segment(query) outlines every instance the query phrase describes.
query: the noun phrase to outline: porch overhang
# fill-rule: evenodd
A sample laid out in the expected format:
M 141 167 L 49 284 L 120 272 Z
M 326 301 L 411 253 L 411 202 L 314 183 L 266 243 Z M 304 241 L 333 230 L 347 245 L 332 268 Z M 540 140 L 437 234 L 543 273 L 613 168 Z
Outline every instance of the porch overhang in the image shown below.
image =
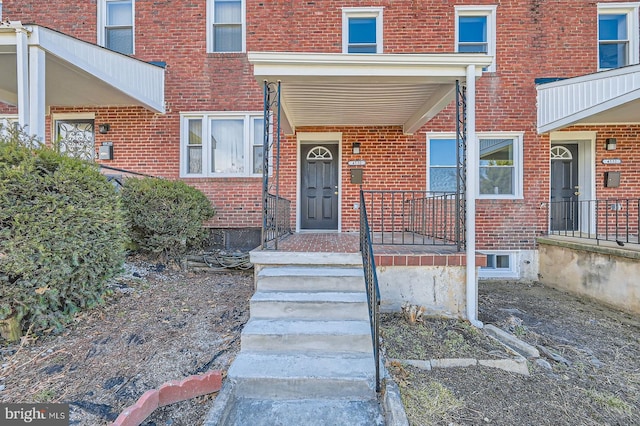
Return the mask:
M 75 38 L 47 28 L 35 25 L 23 25 L 19 22 L 0 23 L 0 101 L 18 106 L 20 118 L 33 125 L 37 111 L 53 106 L 140 106 L 157 113 L 164 113 L 164 69 L 159 67 Z
M 477 80 L 482 74 L 482 69 L 491 63 L 492 58 L 482 54 L 360 54 L 268 52 L 250 52 L 247 57 L 254 67 L 254 74 L 257 81 L 281 82 L 281 125 L 286 134 L 294 134 L 297 127 L 310 126 L 402 126 L 404 133 L 412 134 L 448 105 L 455 97 L 456 81 L 466 82 L 469 67 L 474 66 L 473 74 Z
M 634 65 L 543 84 L 536 87 L 538 104 L 537 119 L 537 127 L 538 133 L 545 133 L 578 124 L 592 125 L 605 124 L 640 124 L 640 65 Z

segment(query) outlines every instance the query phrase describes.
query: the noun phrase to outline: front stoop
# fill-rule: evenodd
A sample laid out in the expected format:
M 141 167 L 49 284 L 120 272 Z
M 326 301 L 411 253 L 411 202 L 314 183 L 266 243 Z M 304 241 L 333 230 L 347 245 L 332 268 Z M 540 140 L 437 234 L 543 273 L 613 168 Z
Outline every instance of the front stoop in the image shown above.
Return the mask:
M 233 391 L 230 404 L 225 410 L 217 409 L 222 415 L 217 420 L 210 417 L 205 425 L 325 425 L 329 424 L 352 425 L 383 425 L 384 421 L 375 390 L 375 369 L 363 274 L 358 255 L 310 257 L 308 253 L 270 253 L 263 265 L 251 257 L 256 269 L 256 292 L 250 302 L 251 316 L 241 335 L 241 350 L 228 372 L 227 380 Z M 278 264 L 276 259 L 287 261 L 288 265 Z

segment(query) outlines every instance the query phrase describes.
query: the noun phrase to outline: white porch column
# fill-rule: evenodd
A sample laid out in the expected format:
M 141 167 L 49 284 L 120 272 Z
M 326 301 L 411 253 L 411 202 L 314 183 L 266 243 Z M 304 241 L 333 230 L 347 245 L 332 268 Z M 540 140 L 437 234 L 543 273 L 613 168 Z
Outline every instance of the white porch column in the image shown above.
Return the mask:
M 30 108 L 29 103 L 29 66 L 28 39 L 26 29 L 21 27 L 16 29 L 16 53 L 17 75 L 17 96 L 18 118 L 18 122 L 21 127 L 29 126 L 30 122 L 29 117 Z
M 478 294 L 475 257 L 476 245 L 476 192 L 479 172 L 476 130 L 476 110 L 475 106 L 476 100 L 476 65 L 468 65 L 466 71 L 466 125 L 467 129 L 466 182 L 466 295 L 466 310 L 468 320 L 474 325 L 481 328 L 483 324 L 477 318 L 477 304 Z
M 45 52 L 38 46 L 29 46 L 29 110 L 30 126 L 27 130 L 29 134 L 37 136 L 40 141 L 44 143 L 45 135 L 45 116 L 46 112 L 45 95 Z

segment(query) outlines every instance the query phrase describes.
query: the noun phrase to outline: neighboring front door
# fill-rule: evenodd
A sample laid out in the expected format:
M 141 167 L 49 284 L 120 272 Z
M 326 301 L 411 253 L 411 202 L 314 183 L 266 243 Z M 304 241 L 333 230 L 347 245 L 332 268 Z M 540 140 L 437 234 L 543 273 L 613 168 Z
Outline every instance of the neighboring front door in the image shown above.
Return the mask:
M 550 220 L 551 231 L 571 231 L 578 230 L 579 209 L 578 202 L 579 189 L 578 178 L 578 144 L 563 144 L 561 145 L 553 145 L 551 149 L 551 197 Z
M 93 161 L 96 154 L 94 140 L 94 120 L 90 119 L 74 119 L 72 120 L 56 120 L 56 142 L 59 147 L 59 151 L 71 157 L 85 159 L 83 160 Z
M 318 230 L 338 230 L 338 144 L 302 144 L 300 149 L 301 155 L 301 186 L 300 203 L 301 229 Z

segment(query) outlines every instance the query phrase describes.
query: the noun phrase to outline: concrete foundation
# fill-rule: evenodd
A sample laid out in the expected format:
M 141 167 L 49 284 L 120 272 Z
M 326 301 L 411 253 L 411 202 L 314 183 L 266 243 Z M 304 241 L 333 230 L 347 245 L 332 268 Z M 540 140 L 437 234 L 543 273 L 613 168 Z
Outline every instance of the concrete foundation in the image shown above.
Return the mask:
M 600 245 L 596 245 L 592 242 L 557 238 L 538 238 L 539 250 L 539 280 L 546 285 L 579 295 L 588 297 L 610 306 L 635 314 L 640 314 L 640 255 L 640 251 L 617 248 L 614 243 L 610 246 L 605 241 Z
M 425 307 L 428 314 L 448 317 L 465 318 L 466 291 L 465 284 L 466 271 L 464 266 L 389 266 L 377 268 L 378 278 L 381 297 L 381 311 L 386 312 L 400 311 L 401 307 L 405 302 Z

